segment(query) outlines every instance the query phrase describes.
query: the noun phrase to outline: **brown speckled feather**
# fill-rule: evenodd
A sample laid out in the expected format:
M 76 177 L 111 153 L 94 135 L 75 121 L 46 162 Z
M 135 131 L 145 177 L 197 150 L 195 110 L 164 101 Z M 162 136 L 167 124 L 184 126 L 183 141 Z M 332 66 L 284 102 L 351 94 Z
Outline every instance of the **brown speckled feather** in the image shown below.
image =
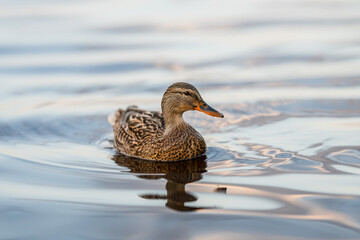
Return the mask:
M 127 153 L 140 144 L 141 142 L 150 137 L 160 136 L 163 134 L 164 128 L 165 123 L 161 113 L 142 110 L 137 108 L 136 106 L 130 106 L 125 111 L 121 109 L 118 110 L 115 116 L 114 135 L 115 133 L 115 145 L 121 152 Z

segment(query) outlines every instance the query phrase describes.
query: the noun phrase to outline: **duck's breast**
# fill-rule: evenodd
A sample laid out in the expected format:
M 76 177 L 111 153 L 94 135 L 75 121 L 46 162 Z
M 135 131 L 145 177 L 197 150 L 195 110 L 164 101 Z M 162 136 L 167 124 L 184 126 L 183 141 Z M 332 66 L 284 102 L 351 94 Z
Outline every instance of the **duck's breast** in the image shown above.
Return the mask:
M 166 134 L 159 142 L 160 146 L 158 151 L 157 158 L 162 159 L 169 161 L 179 160 L 186 159 L 190 159 L 201 155 L 206 152 L 206 144 L 204 139 L 199 132 L 198 132 L 193 128 L 189 125 L 179 128 L 175 128 L 171 131 Z

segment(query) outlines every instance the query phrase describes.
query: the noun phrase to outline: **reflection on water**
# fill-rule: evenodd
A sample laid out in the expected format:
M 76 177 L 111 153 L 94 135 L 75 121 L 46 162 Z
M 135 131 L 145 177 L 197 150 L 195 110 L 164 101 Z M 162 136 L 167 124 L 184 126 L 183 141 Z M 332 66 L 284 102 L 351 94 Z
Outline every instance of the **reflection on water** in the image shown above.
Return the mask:
M 167 180 L 166 185 L 166 195 L 148 194 L 143 194 L 139 196 L 145 199 L 167 199 L 166 206 L 172 209 L 180 211 L 193 211 L 202 208 L 200 207 L 189 207 L 184 204 L 188 202 L 196 201 L 197 197 L 186 191 L 185 188 L 186 184 L 198 181 L 202 179 L 202 173 L 206 172 L 206 156 L 202 156 L 195 159 L 170 163 L 156 162 L 138 159 L 119 154 L 113 156 L 113 159 L 118 165 L 129 168 L 131 172 L 141 174 L 136 176 L 140 178 L 151 179 L 158 179 L 163 178 Z
M 0 239 L 165 239 L 277 239 L 360 239 L 360 76 L 359 18 L 360 2 L 356 0 L 271 0 L 177 1 L 155 0 L 146 1 L 34 0 L 3 0 L 0 4 Z M 175 163 L 157 163 L 119 155 L 112 146 L 113 133 L 106 118 L 117 109 L 136 104 L 143 109 L 160 110 L 161 97 L 166 88 L 175 81 L 191 82 L 214 107 L 224 113 L 225 119 L 215 119 L 198 112 L 186 112 L 183 117 L 204 136 L 208 147 L 206 157 Z

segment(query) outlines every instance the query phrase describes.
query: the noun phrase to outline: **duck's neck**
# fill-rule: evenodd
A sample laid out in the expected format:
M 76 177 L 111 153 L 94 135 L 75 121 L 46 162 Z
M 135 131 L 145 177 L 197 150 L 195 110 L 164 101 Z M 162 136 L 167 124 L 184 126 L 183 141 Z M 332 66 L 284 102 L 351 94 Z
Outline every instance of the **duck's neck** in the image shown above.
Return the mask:
M 163 115 L 165 123 L 166 128 L 166 132 L 168 132 L 175 128 L 186 125 L 186 123 L 183 118 L 182 113 L 164 112 Z

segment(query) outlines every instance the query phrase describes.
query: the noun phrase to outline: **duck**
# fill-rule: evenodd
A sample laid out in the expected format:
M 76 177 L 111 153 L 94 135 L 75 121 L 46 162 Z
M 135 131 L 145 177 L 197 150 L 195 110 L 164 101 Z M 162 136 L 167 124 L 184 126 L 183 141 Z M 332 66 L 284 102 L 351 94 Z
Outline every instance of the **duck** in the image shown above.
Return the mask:
M 110 121 L 113 126 L 114 140 L 114 147 L 122 154 L 142 159 L 165 162 L 169 162 L 192 159 L 205 154 L 207 146 L 205 140 L 199 132 L 183 119 L 183 112 L 196 110 L 214 117 L 224 118 L 223 114 L 213 108 L 204 101 L 199 92 L 193 85 L 185 82 L 176 82 L 169 86 L 163 95 L 161 102 L 161 112 L 140 109 L 136 106 L 130 106 L 125 110 L 121 109 L 117 110 Z

